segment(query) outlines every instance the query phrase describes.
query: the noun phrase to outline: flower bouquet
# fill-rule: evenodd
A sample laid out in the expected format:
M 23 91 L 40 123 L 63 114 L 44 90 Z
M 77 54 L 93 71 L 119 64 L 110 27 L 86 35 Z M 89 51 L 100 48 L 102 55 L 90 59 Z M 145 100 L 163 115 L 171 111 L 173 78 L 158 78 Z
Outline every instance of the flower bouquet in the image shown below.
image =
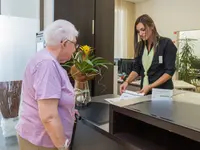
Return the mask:
M 76 105 L 79 106 L 84 106 L 88 104 L 91 100 L 90 91 L 88 81 L 94 79 L 94 77 L 98 75 L 101 76 L 102 76 L 101 72 L 102 68 L 104 68 L 108 69 L 108 65 L 112 65 L 112 63 L 101 57 L 96 57 L 94 54 L 94 50 L 92 47 L 85 45 L 84 46 L 80 46 L 73 55 L 71 60 L 62 65 L 65 67 L 69 67 L 70 69 L 70 74 L 73 78 L 75 81 L 75 97 Z

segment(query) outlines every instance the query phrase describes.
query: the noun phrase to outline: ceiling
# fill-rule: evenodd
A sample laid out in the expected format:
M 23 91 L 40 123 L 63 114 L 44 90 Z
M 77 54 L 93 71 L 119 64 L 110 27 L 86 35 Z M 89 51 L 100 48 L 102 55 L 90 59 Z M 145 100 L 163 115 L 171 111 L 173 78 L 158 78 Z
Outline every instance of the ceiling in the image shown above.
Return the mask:
M 147 1 L 148 0 L 126 0 L 128 1 L 136 3 Z

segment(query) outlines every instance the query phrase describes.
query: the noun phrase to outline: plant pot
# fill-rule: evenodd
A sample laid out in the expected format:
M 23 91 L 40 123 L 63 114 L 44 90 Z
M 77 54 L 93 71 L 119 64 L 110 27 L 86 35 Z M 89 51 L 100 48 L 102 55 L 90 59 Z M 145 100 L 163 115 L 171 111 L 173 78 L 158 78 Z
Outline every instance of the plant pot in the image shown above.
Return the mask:
M 83 74 L 74 66 L 76 65 L 73 65 L 70 70 L 70 72 L 71 76 L 75 79 L 74 80 L 81 82 L 84 82 L 94 79 L 94 78 L 97 74 L 96 73 L 92 73 L 85 75 L 87 74 Z

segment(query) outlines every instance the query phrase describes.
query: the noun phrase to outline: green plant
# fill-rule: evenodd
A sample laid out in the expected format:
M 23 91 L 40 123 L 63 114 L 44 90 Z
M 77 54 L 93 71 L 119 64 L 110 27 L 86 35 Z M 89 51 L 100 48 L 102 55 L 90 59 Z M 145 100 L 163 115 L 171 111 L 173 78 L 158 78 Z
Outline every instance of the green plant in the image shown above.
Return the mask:
M 192 63 L 192 68 L 194 68 L 200 70 L 200 58 L 199 58 L 196 56 L 194 56 Z
M 178 72 L 178 76 L 179 80 L 183 80 L 189 83 L 191 83 L 191 80 L 194 78 L 195 74 L 195 69 L 192 64 L 193 64 L 194 60 L 196 60 L 196 56 L 194 54 L 194 46 L 193 42 L 197 40 L 196 39 L 184 38 L 186 39 L 181 39 L 177 42 L 179 42 L 179 49 L 181 50 L 180 53 L 177 54 L 176 65 L 176 67 Z
M 79 47 L 73 55 L 71 60 L 62 65 L 64 67 L 70 68 L 70 72 L 73 78 L 75 78 L 79 76 L 85 76 L 85 80 L 89 80 L 93 78 L 93 77 L 97 75 L 101 75 L 101 71 L 103 67 L 104 68 L 108 69 L 108 65 L 112 65 L 112 63 L 111 63 L 105 59 L 101 57 L 96 57 L 94 54 L 94 50 L 90 47 L 86 45 Z

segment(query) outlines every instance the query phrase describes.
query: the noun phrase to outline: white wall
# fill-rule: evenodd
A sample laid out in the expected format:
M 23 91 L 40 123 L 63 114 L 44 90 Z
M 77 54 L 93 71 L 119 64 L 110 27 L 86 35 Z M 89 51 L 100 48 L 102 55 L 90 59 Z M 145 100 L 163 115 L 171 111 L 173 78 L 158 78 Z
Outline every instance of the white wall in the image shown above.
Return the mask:
M 176 40 L 176 36 L 173 33 L 174 31 L 200 29 L 200 0 L 149 0 L 144 2 L 136 4 L 136 15 L 137 17 L 145 13 L 150 15 L 153 19 L 154 20 L 159 32 L 162 36 L 166 36 L 171 38 L 172 40 Z
M 25 67 L 30 58 L 36 53 L 36 32 L 39 32 L 40 6 L 40 0 L 1 0 L 1 4 L 0 27 L 0 73 L 1 71 L 0 78 L 0 82 L 19 80 L 22 80 L 23 75 Z
M 19 17 L 15 17 L 0 15 L 0 68 L 0 82 L 19 80 L 23 80 L 22 79 L 24 72 L 25 67 L 30 58 L 36 53 L 36 39 L 35 35 L 38 30 L 39 26 L 39 21 L 38 19 Z
M 18 17 L 31 18 L 35 18 L 39 19 L 39 10 L 40 0 L 1 0 L 1 15 L 12 16 Z

